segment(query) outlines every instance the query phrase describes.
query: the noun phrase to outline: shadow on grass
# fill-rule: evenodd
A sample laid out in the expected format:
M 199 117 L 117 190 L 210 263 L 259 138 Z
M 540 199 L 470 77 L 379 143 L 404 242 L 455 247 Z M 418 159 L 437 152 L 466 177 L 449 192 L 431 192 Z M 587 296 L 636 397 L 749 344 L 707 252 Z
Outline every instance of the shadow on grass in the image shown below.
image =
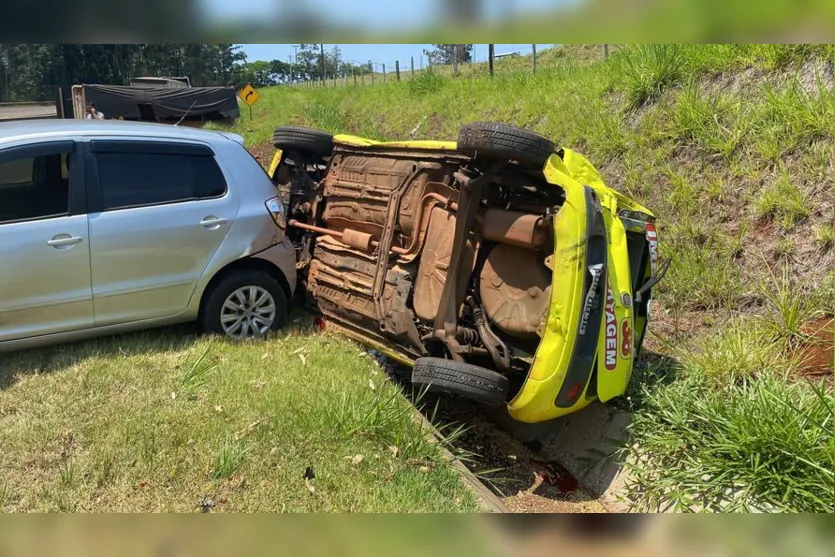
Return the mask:
M 0 354 L 0 391 L 11 387 L 20 376 L 27 375 L 60 372 L 94 357 L 113 358 L 155 354 L 186 349 L 206 336 L 195 322 L 98 338 Z M 291 334 L 308 334 L 314 331 L 312 317 L 299 309 L 288 315 L 288 323 L 276 334 L 280 336 Z
M 114 358 L 132 356 L 140 354 L 153 354 L 173 350 L 183 349 L 194 343 L 201 335 L 199 328 L 193 324 L 185 324 L 97 338 L 93 339 L 19 351 L 3 354 L 0 360 L 0 389 L 5 389 L 11 386 L 23 375 L 59 372 L 95 357 Z

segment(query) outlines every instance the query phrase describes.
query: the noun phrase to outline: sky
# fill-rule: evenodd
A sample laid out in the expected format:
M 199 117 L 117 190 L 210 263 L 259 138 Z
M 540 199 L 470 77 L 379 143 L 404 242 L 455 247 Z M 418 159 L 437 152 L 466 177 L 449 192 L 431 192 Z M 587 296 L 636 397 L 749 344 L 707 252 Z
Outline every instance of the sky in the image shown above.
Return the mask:
M 410 64 L 410 57 L 414 56 L 416 69 L 420 69 L 422 64 L 427 65 L 426 58 L 423 54 L 423 50 L 432 48 L 431 44 L 339 44 L 343 60 L 353 62 L 357 64 L 372 61 L 378 70 L 384 62 L 388 71 L 394 71 L 395 61 L 400 61 L 401 70 L 408 69 Z M 265 60 L 270 61 L 276 59 L 288 62 L 294 54 L 293 44 L 242 44 L 241 46 L 247 57 L 247 61 Z M 495 54 L 501 54 L 511 52 L 518 52 L 522 54 L 530 53 L 532 49 L 531 44 L 495 44 Z M 488 50 L 488 44 L 475 44 L 475 61 L 486 61 Z M 333 49 L 334 44 L 324 44 L 326 51 Z M 544 48 L 551 45 L 539 44 L 537 48 Z

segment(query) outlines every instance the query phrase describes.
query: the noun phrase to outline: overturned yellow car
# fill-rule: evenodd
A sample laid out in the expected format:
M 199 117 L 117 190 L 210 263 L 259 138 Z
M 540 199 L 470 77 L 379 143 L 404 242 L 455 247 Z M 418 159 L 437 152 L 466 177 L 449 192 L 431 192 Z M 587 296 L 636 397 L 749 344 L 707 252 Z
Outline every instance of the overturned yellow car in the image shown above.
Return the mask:
M 297 266 L 308 306 L 324 316 L 329 326 L 412 367 L 412 382 L 428 389 L 462 396 L 487 404 L 506 404 L 511 417 L 524 422 L 543 422 L 582 409 L 595 399 L 606 401 L 625 393 L 647 326 L 652 289 L 666 269 L 657 269 L 657 239 L 654 215 L 646 208 L 605 185 L 598 171 L 582 156 L 532 132 L 497 123 L 481 122 L 462 126 L 457 142 L 433 141 L 381 142 L 286 125 L 275 130 L 273 142 L 277 150 L 269 170 L 284 206 L 270 209 L 297 249 Z

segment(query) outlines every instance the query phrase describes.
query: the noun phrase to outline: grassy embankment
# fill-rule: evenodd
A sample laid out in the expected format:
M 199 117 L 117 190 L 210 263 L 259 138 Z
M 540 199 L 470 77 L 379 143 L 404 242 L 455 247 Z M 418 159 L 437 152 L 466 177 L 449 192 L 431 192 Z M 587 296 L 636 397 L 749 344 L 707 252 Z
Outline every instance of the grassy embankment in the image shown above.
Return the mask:
M 719 46 L 631 47 L 616 50 L 605 62 L 599 47 L 574 47 L 542 53 L 541 70 L 531 76 L 526 57 L 510 61 L 519 71 L 498 71 L 491 81 L 483 64 L 465 68 L 474 75 L 453 79 L 440 70 L 397 83 L 315 89 L 267 88 L 255 110 L 255 123 L 244 118 L 236 129 L 267 163 L 272 128 L 280 124 L 298 124 L 381 139 L 422 138 L 454 139 L 460 123 L 477 120 L 500 121 L 536 130 L 588 155 L 610 184 L 653 208 L 659 219 L 662 256 L 674 259 L 671 270 L 659 288 L 645 366 L 634 376 L 631 395 L 622 403 L 632 411 L 634 479 L 628 495 L 636 508 L 668 508 L 832 510 L 835 461 L 831 355 L 833 287 L 833 51 L 831 46 Z

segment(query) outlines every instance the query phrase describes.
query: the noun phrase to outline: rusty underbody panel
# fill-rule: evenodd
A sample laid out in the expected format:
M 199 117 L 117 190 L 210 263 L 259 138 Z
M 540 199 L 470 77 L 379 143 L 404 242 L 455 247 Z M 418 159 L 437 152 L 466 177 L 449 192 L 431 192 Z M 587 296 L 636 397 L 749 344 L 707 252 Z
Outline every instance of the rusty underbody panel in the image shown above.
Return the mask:
M 307 287 L 308 303 L 334 321 L 374 342 L 387 345 L 412 358 L 433 354 L 464 361 L 491 362 L 497 370 L 511 372 L 530 361 L 531 347 L 540 336 L 550 297 L 551 270 L 544 262 L 554 251 L 550 216 L 562 201 L 560 189 L 542 185 L 541 173 L 527 173 L 504 163 L 485 168 L 472 168 L 472 160 L 460 154 L 401 150 L 375 150 L 337 145 L 323 173 L 312 172 L 310 164 L 289 161 L 281 176 L 286 183 L 278 184 L 289 210 L 291 237 L 298 250 L 300 275 Z

